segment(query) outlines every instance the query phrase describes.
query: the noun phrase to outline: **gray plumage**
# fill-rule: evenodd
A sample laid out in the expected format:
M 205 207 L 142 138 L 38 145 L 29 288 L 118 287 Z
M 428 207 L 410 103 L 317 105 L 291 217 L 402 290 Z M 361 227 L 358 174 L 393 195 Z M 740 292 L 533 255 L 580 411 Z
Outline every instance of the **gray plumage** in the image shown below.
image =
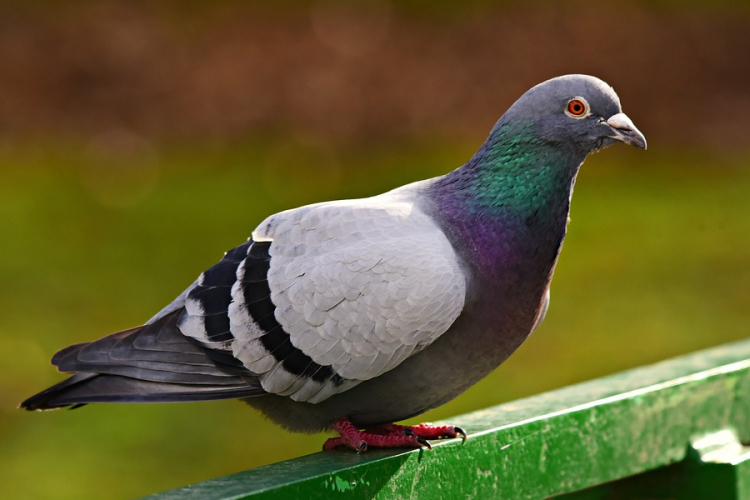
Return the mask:
M 345 417 L 361 428 L 405 419 L 450 401 L 502 363 L 540 323 L 549 304 L 549 284 L 566 229 L 571 192 L 578 168 L 589 153 L 618 141 L 645 148 L 645 139 L 621 110 L 618 97 L 606 83 L 585 75 L 571 75 L 546 81 L 527 92 L 501 118 L 482 147 L 465 165 L 445 176 L 414 183 L 371 198 L 320 203 L 271 215 L 254 230 L 251 240 L 229 252 L 174 301 L 143 326 L 63 350 L 52 359 L 55 366 L 74 376 L 22 403 L 26 409 L 43 409 L 97 402 L 157 402 L 241 398 L 284 427 L 298 431 L 318 431 Z

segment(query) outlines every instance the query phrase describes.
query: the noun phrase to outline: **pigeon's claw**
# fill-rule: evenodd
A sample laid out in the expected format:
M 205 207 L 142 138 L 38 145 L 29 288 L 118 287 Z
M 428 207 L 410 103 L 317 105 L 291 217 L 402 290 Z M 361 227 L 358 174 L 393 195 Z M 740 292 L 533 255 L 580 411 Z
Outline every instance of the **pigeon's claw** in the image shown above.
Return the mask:
M 342 446 L 346 446 L 360 454 L 366 451 L 368 447 L 367 443 L 363 440 L 358 444 L 345 440 L 340 437 L 328 439 L 324 444 L 323 451 L 329 451 L 337 447 Z
M 456 426 L 454 429 L 455 432 L 459 435 L 460 435 L 462 440 L 465 441 L 467 438 L 468 437 L 466 431 L 460 427 Z
M 348 419 L 344 418 L 334 422 L 333 430 L 339 433 L 339 437 L 328 439 L 324 445 L 323 450 L 330 450 L 339 446 L 345 446 L 359 453 L 366 451 L 370 447 L 392 448 L 411 447 L 433 449 L 428 439 L 434 439 L 455 438 L 459 436 L 465 440 L 467 436 L 465 431 L 459 427 L 448 425 L 436 425 L 424 423 L 414 426 L 406 426 L 394 424 L 387 424 L 359 431 Z

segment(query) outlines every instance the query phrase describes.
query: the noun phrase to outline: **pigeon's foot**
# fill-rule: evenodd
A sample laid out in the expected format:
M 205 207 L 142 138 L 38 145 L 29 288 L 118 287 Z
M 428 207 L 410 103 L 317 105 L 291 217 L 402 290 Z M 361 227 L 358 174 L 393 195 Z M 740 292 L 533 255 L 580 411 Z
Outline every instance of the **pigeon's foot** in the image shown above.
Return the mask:
M 465 431 L 459 427 L 448 425 L 435 425 L 424 423 L 414 426 L 406 426 L 394 424 L 387 424 L 359 431 L 346 417 L 335 422 L 333 430 L 339 433 L 340 437 L 328 439 L 324 445 L 323 450 L 330 450 L 339 446 L 345 446 L 359 453 L 366 451 L 370 447 L 390 448 L 413 447 L 419 448 L 423 446 L 431 450 L 431 446 L 427 439 L 455 438 L 460 436 L 465 440 L 467 436 Z

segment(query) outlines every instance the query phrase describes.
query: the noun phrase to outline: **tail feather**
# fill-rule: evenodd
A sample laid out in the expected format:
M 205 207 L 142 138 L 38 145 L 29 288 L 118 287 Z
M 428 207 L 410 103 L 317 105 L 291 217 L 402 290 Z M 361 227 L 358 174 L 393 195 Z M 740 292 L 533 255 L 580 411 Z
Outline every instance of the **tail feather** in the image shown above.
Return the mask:
M 21 403 L 20 407 L 29 410 L 46 410 L 71 406 L 76 407 L 91 403 L 156 403 L 202 401 L 254 397 L 265 393 L 259 387 L 250 385 L 221 388 L 206 386 L 202 387 L 188 385 L 166 384 L 117 376 L 88 373 L 78 373 Z
M 70 346 L 58 352 L 51 361 L 62 371 L 75 373 L 71 377 L 24 401 L 20 406 L 28 410 L 41 410 L 99 402 L 169 402 L 209 400 L 252 397 L 265 394 L 254 374 L 236 367 L 226 370 L 212 359 L 218 355 L 183 336 L 176 326 L 179 310 L 145 326 L 117 333 L 93 342 Z

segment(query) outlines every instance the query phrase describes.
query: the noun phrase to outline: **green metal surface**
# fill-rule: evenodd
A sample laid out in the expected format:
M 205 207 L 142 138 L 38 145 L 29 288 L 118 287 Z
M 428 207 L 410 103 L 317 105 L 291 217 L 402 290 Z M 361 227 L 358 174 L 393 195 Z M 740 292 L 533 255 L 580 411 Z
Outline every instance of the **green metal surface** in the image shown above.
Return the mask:
M 742 341 L 465 415 L 450 420 L 468 431 L 470 439 L 436 443 L 433 451 L 371 451 L 359 456 L 347 451 L 315 454 L 151 496 L 151 500 L 199 499 L 204 500 L 295 498 L 397 499 L 402 498 L 435 499 L 453 498 L 542 499 L 560 495 L 567 500 L 672 498 L 676 500 L 711 499 L 750 499 L 750 450 L 740 443 L 750 441 L 750 341 Z
M 724 430 L 695 439 L 691 444 L 686 459 L 676 464 L 578 492 L 555 497 L 558 500 L 626 500 L 641 499 L 714 500 L 737 500 L 750 498 L 750 448 L 743 445 L 735 433 L 729 430 Z

